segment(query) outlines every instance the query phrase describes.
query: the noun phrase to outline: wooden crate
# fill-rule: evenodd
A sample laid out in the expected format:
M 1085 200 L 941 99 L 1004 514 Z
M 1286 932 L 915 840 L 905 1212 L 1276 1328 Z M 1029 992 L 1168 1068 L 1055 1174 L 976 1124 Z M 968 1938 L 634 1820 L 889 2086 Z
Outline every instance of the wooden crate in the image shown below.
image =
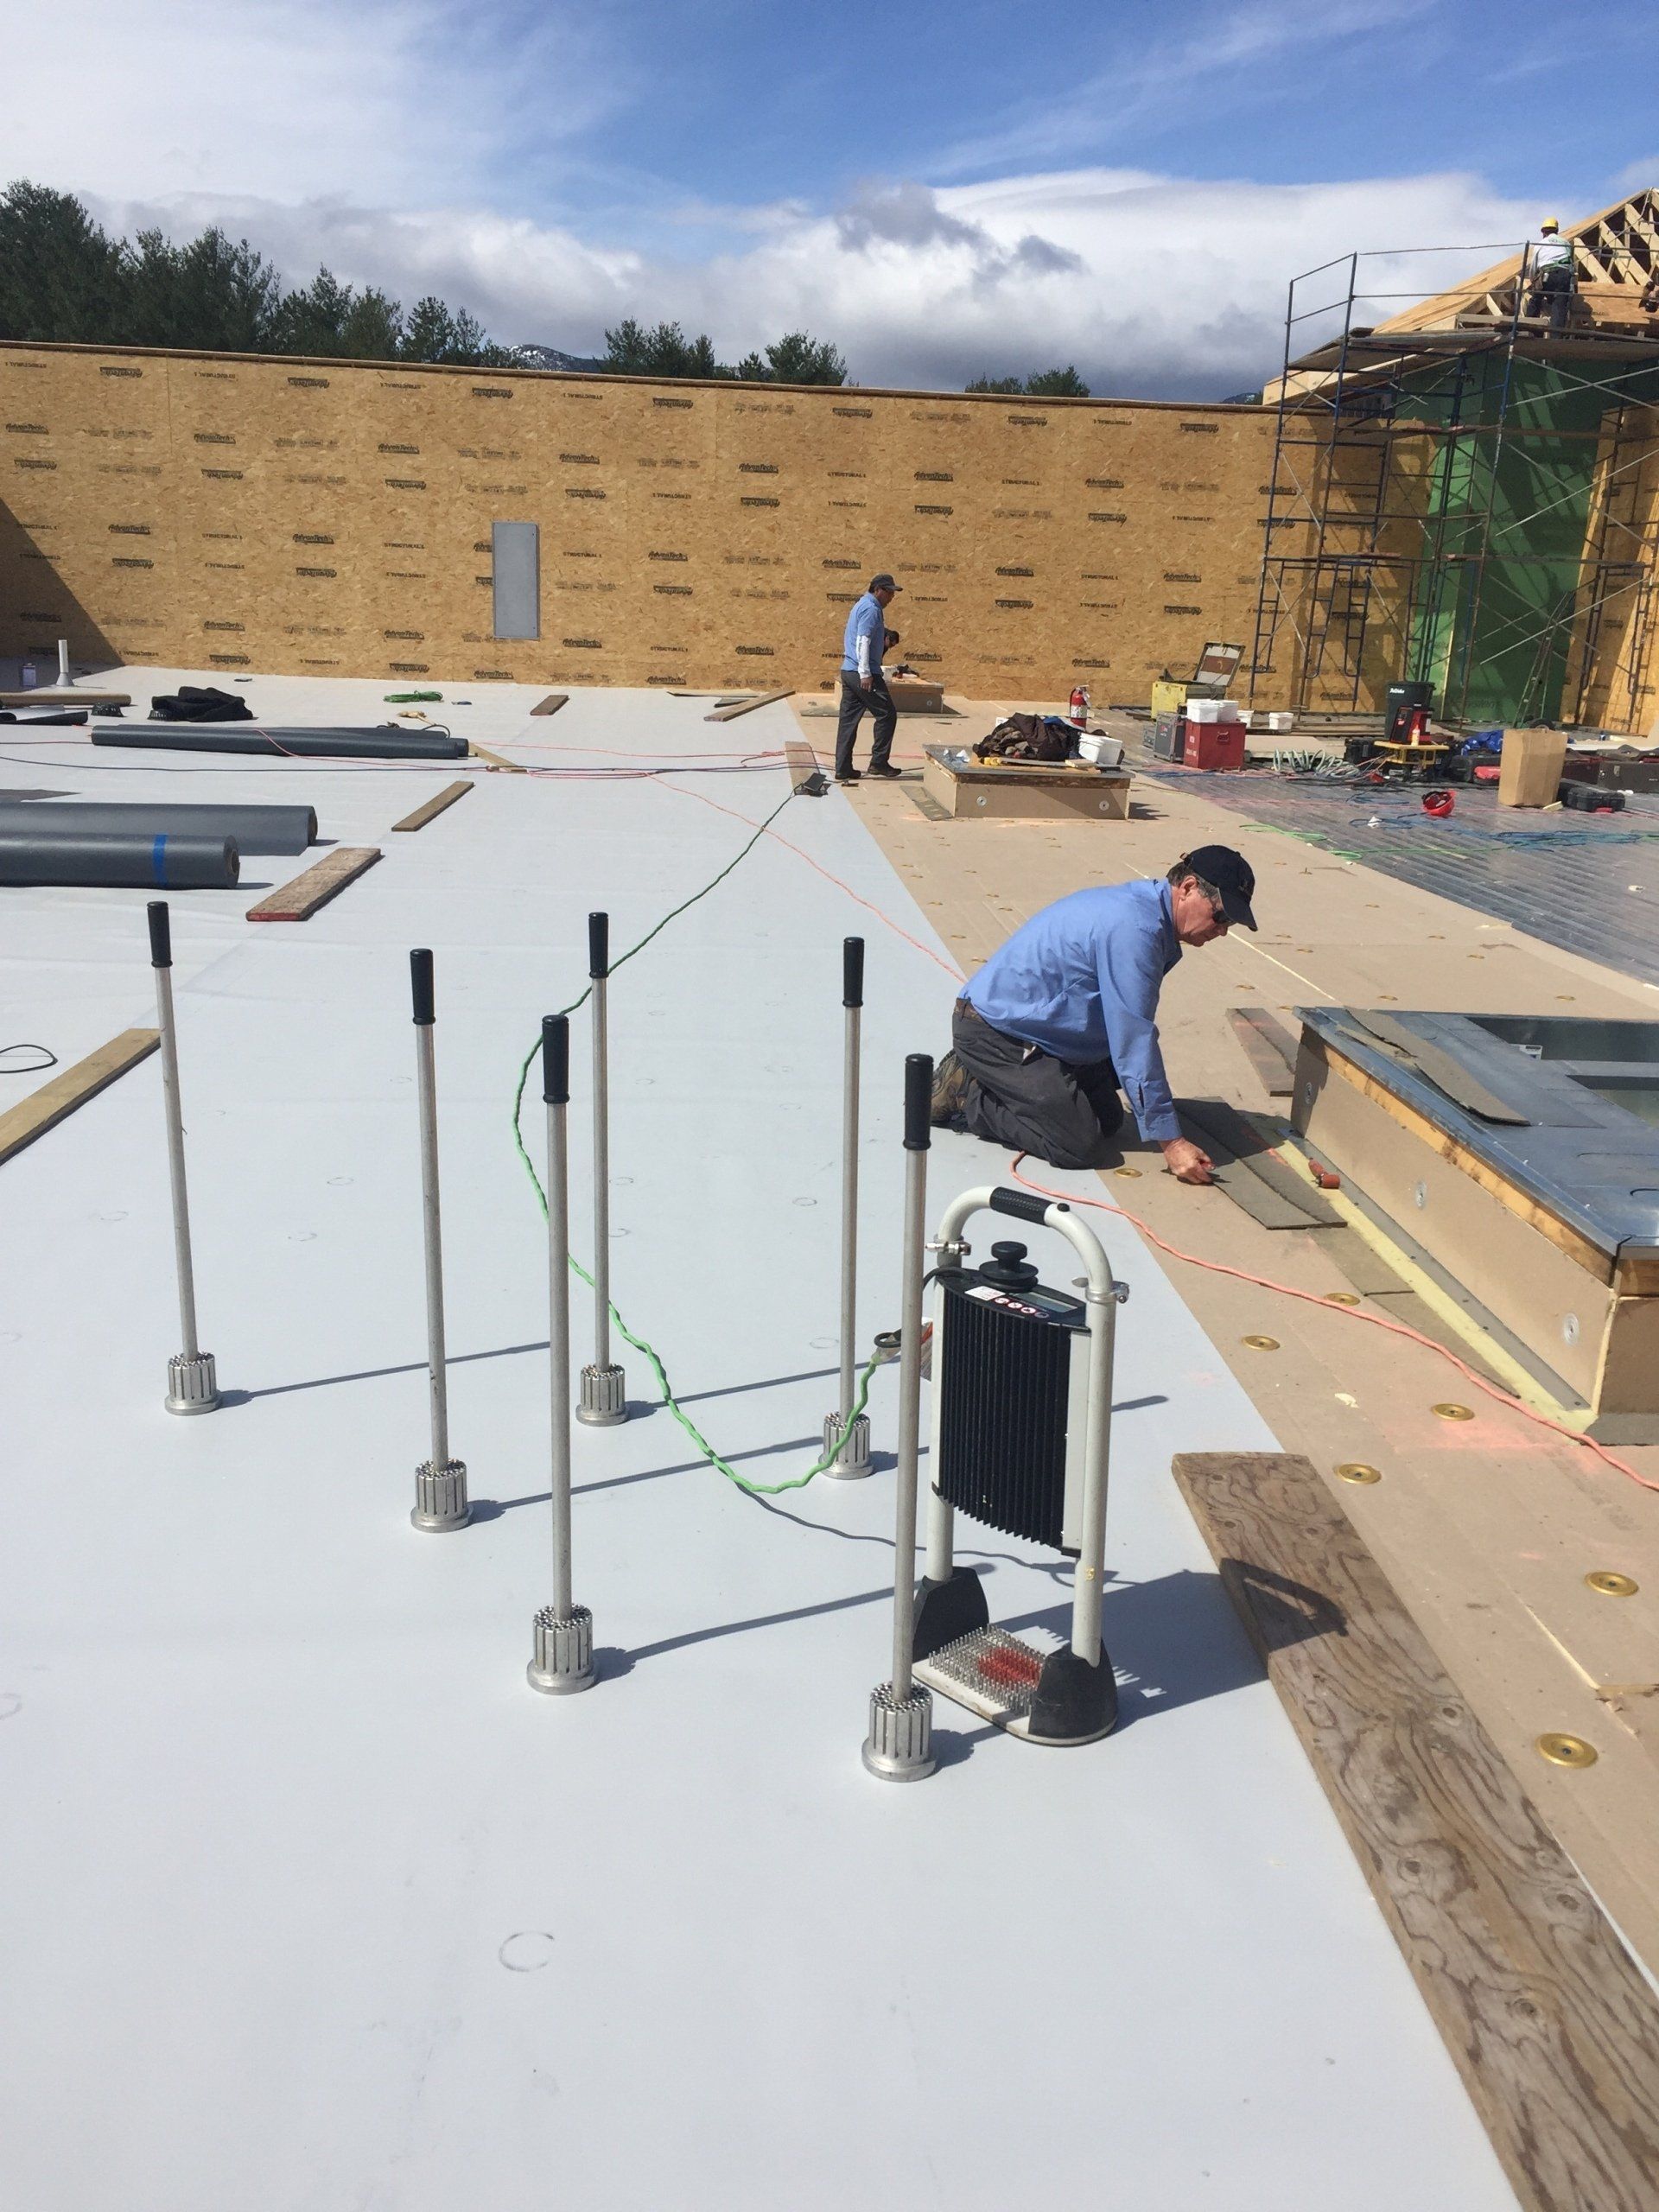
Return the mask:
M 1086 764 L 991 764 L 971 760 L 961 766 L 946 759 L 947 747 L 925 747 L 923 782 L 925 791 L 952 817 L 1121 820 L 1128 818 L 1131 775 L 1121 770 L 1103 770 Z

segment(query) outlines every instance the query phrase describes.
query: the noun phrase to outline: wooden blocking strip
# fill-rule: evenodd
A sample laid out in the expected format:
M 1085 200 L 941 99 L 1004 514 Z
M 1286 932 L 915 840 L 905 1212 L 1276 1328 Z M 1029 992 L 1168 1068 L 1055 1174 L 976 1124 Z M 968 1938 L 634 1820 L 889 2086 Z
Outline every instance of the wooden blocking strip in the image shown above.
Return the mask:
M 563 693 L 551 693 L 547 695 L 529 710 L 532 716 L 551 715 L 556 713 L 568 702 L 569 695 Z
M 1228 1020 L 1255 1074 L 1270 1096 L 1286 1096 L 1293 1094 L 1296 1043 L 1265 1007 L 1241 1007 L 1228 1009 Z
M 446 786 L 429 799 L 392 825 L 394 832 L 410 832 L 418 830 L 474 788 L 472 779 L 461 779 Z
M 302 921 L 308 918 L 381 858 L 379 849 L 340 847 L 247 912 L 245 919 L 260 922 Z
M 759 708 L 792 696 L 792 686 L 741 700 L 728 705 L 718 707 L 702 718 L 707 721 L 715 722 L 728 721 Z
M 0 1162 L 11 1157 L 157 1048 L 160 1033 L 152 1029 L 132 1029 L 122 1033 L 86 1058 L 63 1071 L 0 1116 Z
M 482 760 L 493 768 L 512 772 L 528 772 L 524 766 L 509 760 L 469 740 L 468 749 L 470 756 Z
M 0 691 L 0 707 L 13 708 L 29 706 L 71 707 L 100 705 L 126 707 L 132 703 L 131 694 L 89 687 L 60 688 L 54 686 L 17 691 Z
M 1526 2212 L 1643 2212 L 1659 2200 L 1659 2001 L 1488 1735 L 1465 1704 L 1345 1514 L 1307 1459 L 1289 1455 L 1211 1453 L 1177 1456 L 1173 1470 L 1241 1615 Z

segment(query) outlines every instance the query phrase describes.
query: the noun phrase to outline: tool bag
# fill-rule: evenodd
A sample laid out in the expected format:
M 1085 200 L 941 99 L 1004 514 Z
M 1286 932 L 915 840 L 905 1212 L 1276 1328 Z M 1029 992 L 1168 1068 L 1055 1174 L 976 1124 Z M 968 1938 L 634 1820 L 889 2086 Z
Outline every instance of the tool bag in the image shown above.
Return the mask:
M 976 759 L 1052 763 L 1065 760 L 1075 749 L 1077 730 L 1058 717 L 1018 712 L 1007 717 L 972 748 Z
M 150 719 L 177 722 L 221 722 L 253 719 L 245 697 L 212 687 L 181 686 L 175 694 L 153 695 Z

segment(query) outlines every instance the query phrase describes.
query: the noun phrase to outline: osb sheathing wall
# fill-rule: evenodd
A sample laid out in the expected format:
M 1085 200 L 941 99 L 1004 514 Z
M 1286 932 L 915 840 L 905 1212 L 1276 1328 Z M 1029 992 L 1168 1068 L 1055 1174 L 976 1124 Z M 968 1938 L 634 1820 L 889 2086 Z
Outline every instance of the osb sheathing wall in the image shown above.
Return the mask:
M 969 695 L 1054 696 L 1084 681 L 1097 700 L 1144 701 L 1153 677 L 1191 671 L 1206 639 L 1251 638 L 1274 419 L 1255 409 L 683 384 L 323 361 L 0 346 L 0 650 L 49 653 L 63 634 L 77 658 L 409 679 L 810 688 L 833 681 L 846 608 L 876 569 L 891 569 L 906 588 L 893 614 L 905 658 Z M 532 644 L 492 639 L 491 524 L 502 519 L 540 524 L 542 638 Z

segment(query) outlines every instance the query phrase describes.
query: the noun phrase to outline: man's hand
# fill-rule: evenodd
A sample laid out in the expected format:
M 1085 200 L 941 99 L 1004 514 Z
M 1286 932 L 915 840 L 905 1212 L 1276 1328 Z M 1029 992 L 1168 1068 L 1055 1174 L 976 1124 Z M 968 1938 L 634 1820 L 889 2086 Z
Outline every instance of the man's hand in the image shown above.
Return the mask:
M 1213 1181 L 1213 1162 L 1202 1149 L 1187 1139 L 1181 1137 L 1165 1141 L 1161 1147 L 1166 1168 L 1178 1180 L 1194 1185 L 1208 1185 Z

